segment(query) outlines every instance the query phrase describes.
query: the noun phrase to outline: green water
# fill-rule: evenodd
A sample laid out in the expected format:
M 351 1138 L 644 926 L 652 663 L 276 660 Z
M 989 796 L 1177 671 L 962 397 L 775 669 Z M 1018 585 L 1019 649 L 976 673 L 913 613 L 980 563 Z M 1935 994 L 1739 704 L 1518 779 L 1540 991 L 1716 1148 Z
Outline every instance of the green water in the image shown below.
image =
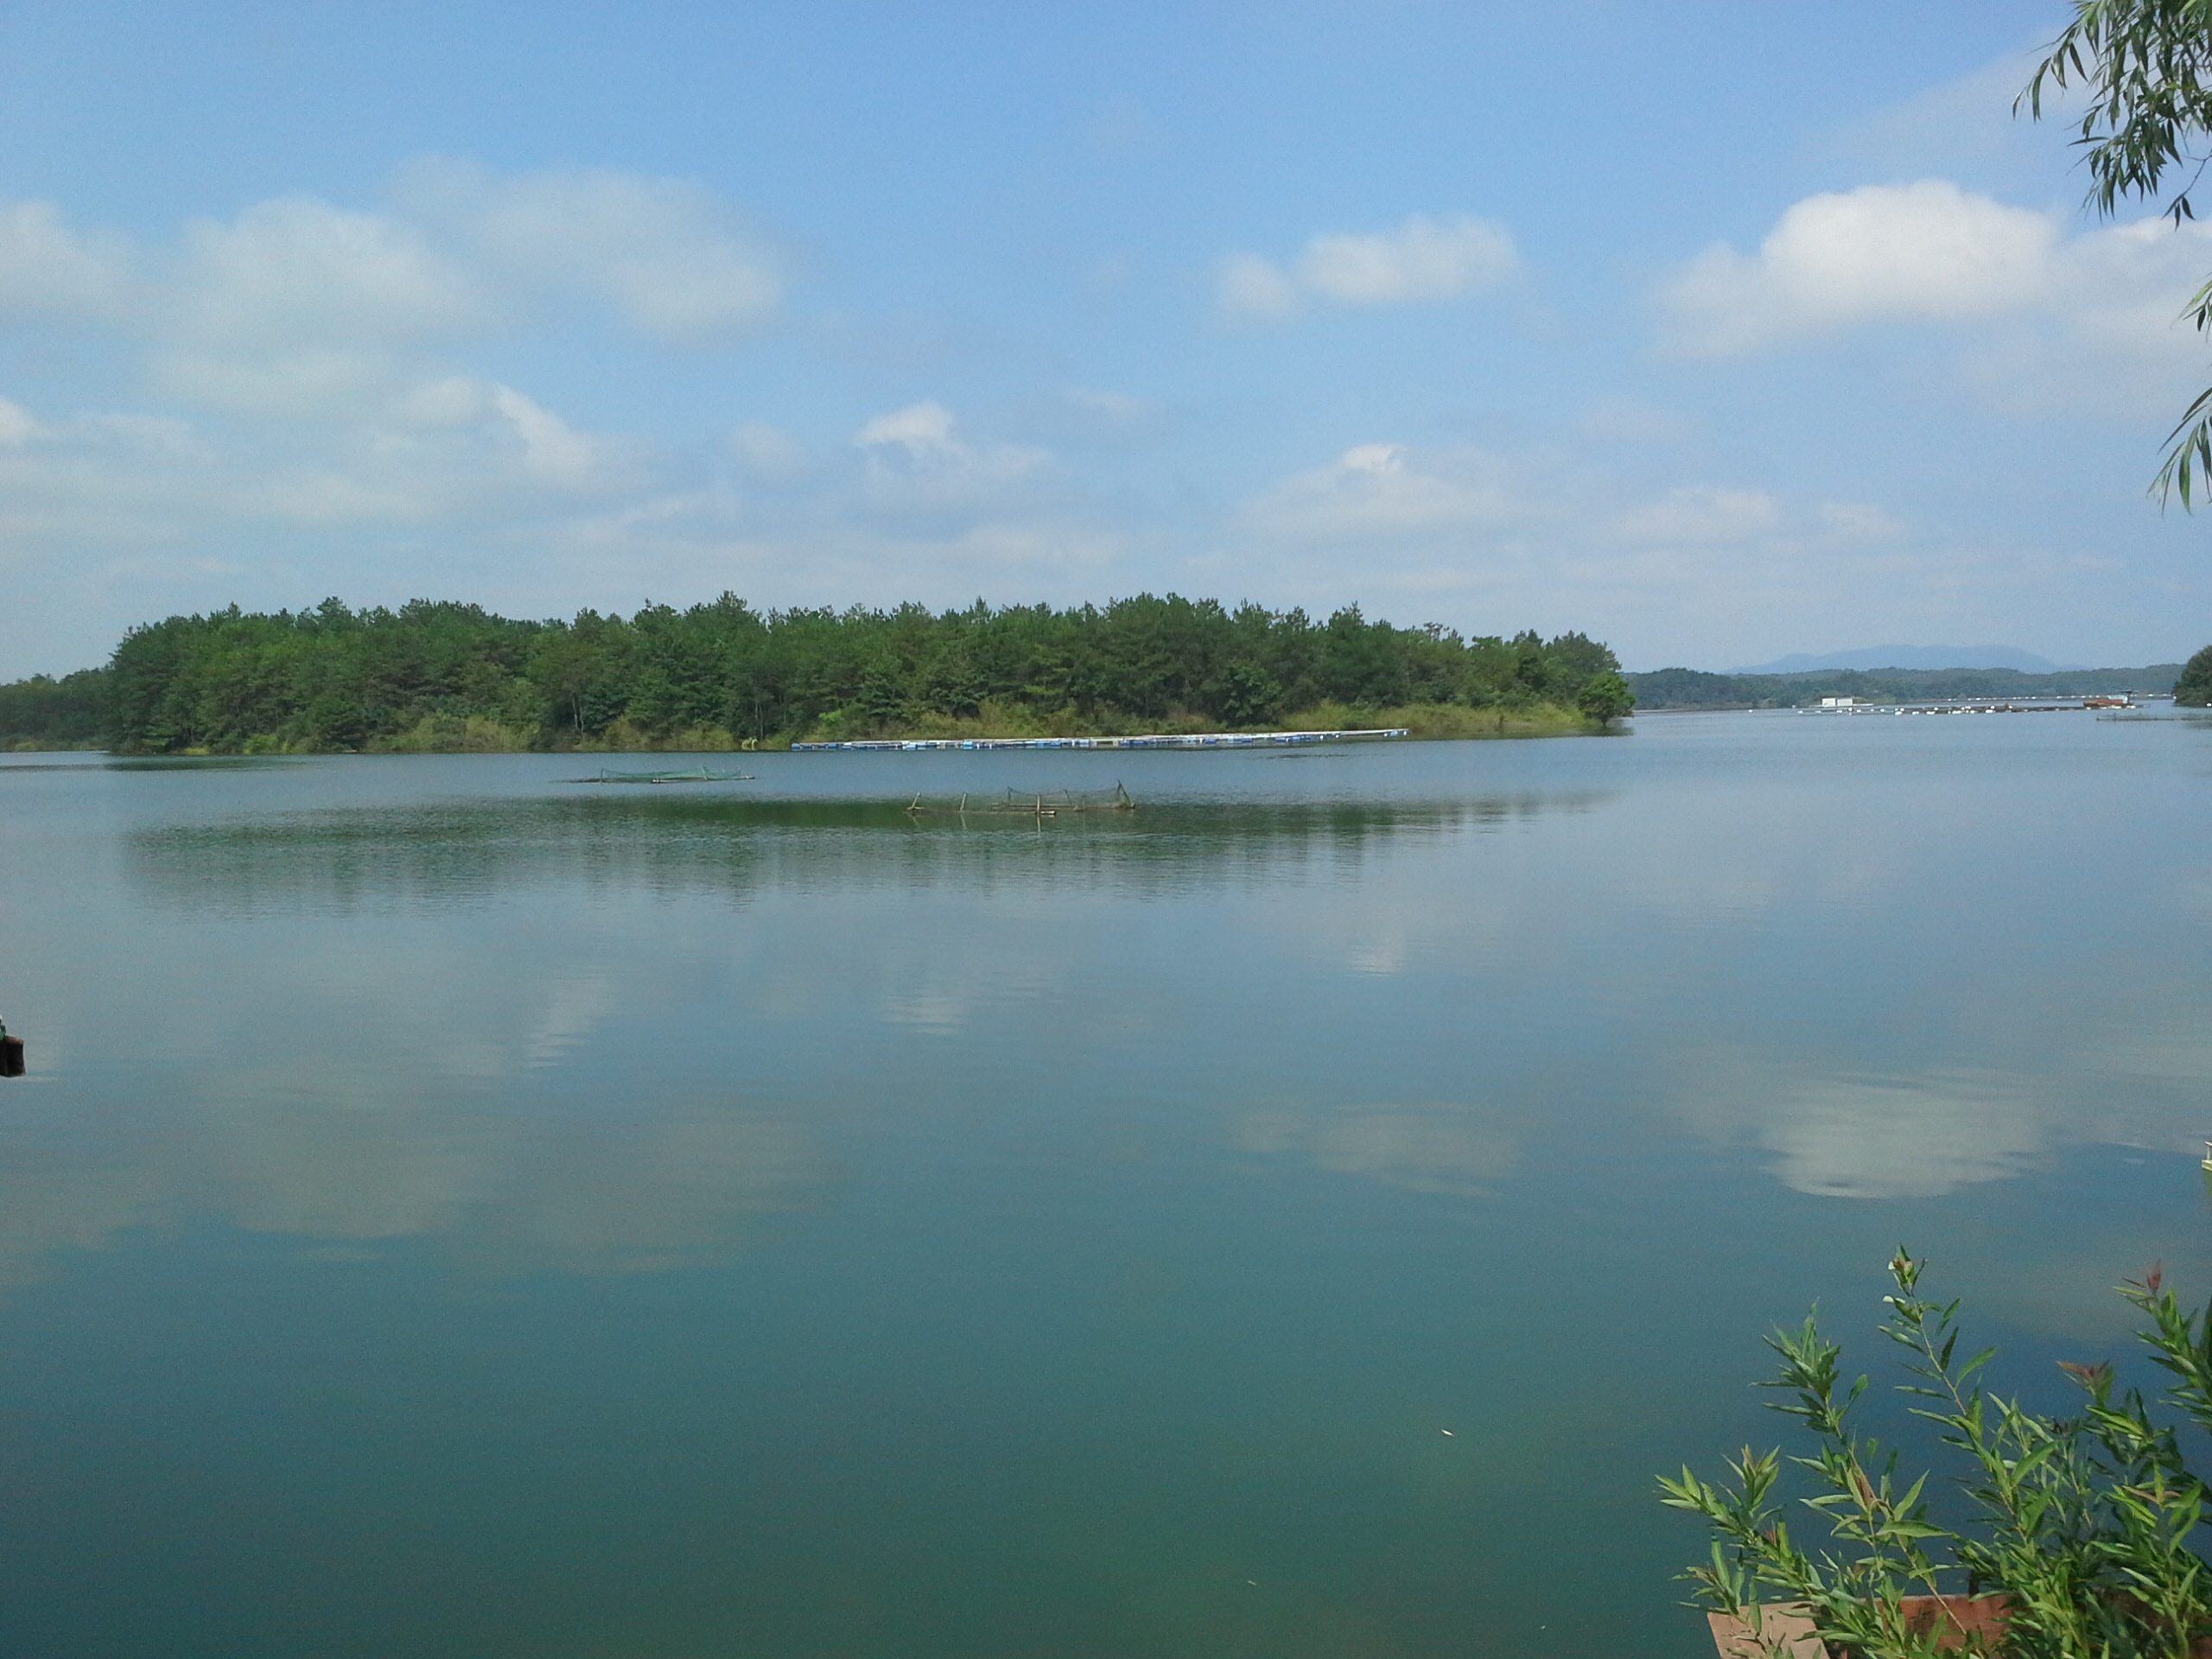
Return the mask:
M 31 1076 L 0 1085 L 0 1650 L 13 1659 L 371 1656 L 1423 1656 L 1710 1652 L 1669 1575 L 1702 1540 L 1650 1500 L 1650 1474 L 1775 1432 L 1750 1392 L 1763 1326 L 1821 1299 L 1866 1360 L 1881 1260 L 1904 1239 L 2006 1348 L 1999 1381 L 2047 1391 L 2050 1358 L 2126 1352 L 2113 1283 L 2158 1256 L 2196 1294 L 2212 1290 L 2199 1144 L 2212 1133 L 2212 728 L 2066 715 L 1913 720 L 1652 717 L 1631 738 L 1217 753 L 746 756 L 756 782 L 585 790 L 574 757 L 418 757 L 149 766 L 36 756 L 0 765 L 0 1015 L 29 1042 Z M 911 796 L 1105 788 L 1120 779 L 1144 810 L 1051 821 L 906 819 Z

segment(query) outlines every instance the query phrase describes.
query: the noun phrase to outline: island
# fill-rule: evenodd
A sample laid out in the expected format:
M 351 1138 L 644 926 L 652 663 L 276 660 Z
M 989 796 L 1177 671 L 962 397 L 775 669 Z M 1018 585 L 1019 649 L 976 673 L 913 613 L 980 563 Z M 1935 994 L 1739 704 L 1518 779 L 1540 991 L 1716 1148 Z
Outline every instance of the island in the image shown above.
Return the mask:
M 1349 606 L 1319 621 L 1300 611 L 1143 594 L 1100 605 L 868 608 L 759 609 L 730 594 L 684 609 L 650 604 L 629 616 L 586 610 L 567 620 L 513 620 L 465 602 L 427 601 L 356 609 L 334 598 L 298 611 L 179 615 L 130 629 L 105 666 L 0 685 L 0 747 L 99 747 L 134 753 L 289 753 L 430 751 L 721 751 L 875 738 L 1084 737 L 1122 734 L 1402 727 L 1420 737 L 1535 736 L 1615 730 L 1635 701 L 1611 648 L 1580 633 L 1464 636 L 1440 625 L 1401 628 Z

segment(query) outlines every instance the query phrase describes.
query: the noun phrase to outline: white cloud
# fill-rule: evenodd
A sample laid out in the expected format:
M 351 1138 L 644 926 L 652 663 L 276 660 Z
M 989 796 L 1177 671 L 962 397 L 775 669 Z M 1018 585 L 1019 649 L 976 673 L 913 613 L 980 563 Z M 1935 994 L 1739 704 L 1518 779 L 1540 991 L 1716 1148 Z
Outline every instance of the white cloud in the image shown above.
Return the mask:
M 16 447 L 25 443 L 39 435 L 41 429 L 28 410 L 10 400 L 0 397 L 0 447 Z
M 796 475 L 806 467 L 806 450 L 798 441 L 772 423 L 757 420 L 742 423 L 729 435 L 729 450 L 741 467 L 750 474 L 769 479 L 785 479 Z
M 1861 543 L 1893 541 L 1907 533 L 1907 526 L 1879 505 L 1866 503 L 1824 503 L 1816 509 L 1817 516 L 1824 526 L 1845 540 Z
M 1298 291 L 1294 281 L 1271 261 L 1252 253 L 1235 253 L 1223 259 L 1217 272 L 1217 301 L 1223 311 L 1232 316 L 1250 319 L 1274 319 L 1289 315 L 1297 308 Z
M 1076 386 L 1064 393 L 1061 401 L 1065 408 L 1077 423 L 1106 431 L 1122 432 L 1141 426 L 1151 418 L 1154 411 L 1145 400 L 1122 393 Z
M 1718 244 L 1691 262 L 1661 294 L 1671 345 L 1686 354 L 1717 356 L 1742 353 L 1787 339 L 1865 321 L 1959 320 L 2005 315 L 2047 298 L 2056 287 L 2059 228 L 2050 216 L 1971 194 L 1943 180 L 1897 186 L 1875 185 L 1808 197 L 1788 208 L 1753 255 Z
M 124 326 L 145 341 L 149 377 L 163 395 L 207 409 L 347 419 L 399 395 L 428 369 L 427 351 L 493 328 L 498 320 L 481 277 L 435 248 L 417 228 L 388 214 L 341 210 L 310 198 L 285 198 L 251 206 L 228 222 L 201 219 L 187 225 L 177 247 L 147 263 L 159 275 L 140 285 Z
M 431 428 L 454 427 L 481 420 L 487 406 L 485 384 L 467 376 L 450 375 L 414 385 L 395 407 L 395 415 L 404 424 Z
M 1946 516 L 1919 500 L 1909 508 L 1878 494 L 1832 499 L 1800 483 L 1624 475 L 1619 456 L 1579 443 L 1509 448 L 1363 443 L 1257 488 L 1225 515 L 1215 546 L 1198 568 L 1209 591 L 1265 592 L 1274 601 L 1325 609 L 1362 595 L 1395 621 L 1441 620 L 1473 633 L 1521 627 L 1580 628 L 1605 639 L 1636 669 L 1682 663 L 1709 668 L 1774 656 L 1802 639 L 1956 637 L 1961 629 L 2033 642 L 2046 637 L 2052 607 L 2092 615 L 2112 575 L 2078 566 L 2078 547 L 1988 531 L 1972 505 Z
M 2191 221 L 2177 230 L 2160 217 L 2107 227 L 2072 239 L 2061 246 L 2056 264 L 2056 317 L 2078 346 L 2107 358 L 2172 367 L 2180 348 L 2196 344 L 2191 324 L 2182 316 L 2185 303 L 2212 266 L 2212 226 Z
M 452 375 L 419 385 L 372 418 L 353 422 L 229 421 L 210 423 L 120 413 L 46 420 L 11 402 L 0 408 L 0 531 L 46 559 L 67 548 L 67 562 L 130 560 L 149 550 L 217 540 L 230 549 L 222 569 L 235 572 L 240 550 L 298 525 L 348 534 L 435 523 L 462 538 L 491 525 L 521 526 L 644 483 L 651 470 L 634 442 L 583 432 L 516 388 Z
M 1229 315 L 1262 321 L 1292 315 L 1305 296 L 1349 305 L 1434 302 L 1494 287 L 1518 270 L 1518 254 L 1509 230 L 1496 221 L 1461 213 L 1435 219 L 1416 214 L 1393 230 L 1372 233 L 1327 233 L 1313 236 L 1288 270 L 1258 254 L 1239 251 L 1223 259 L 1217 273 L 1217 299 Z
M 130 283 L 130 250 L 122 238 L 112 235 L 82 236 L 67 227 L 55 207 L 38 200 L 0 203 L 0 309 L 78 321 L 110 316 L 124 304 Z
M 1262 493 L 1239 513 L 1242 527 L 1268 540 L 1300 543 L 1392 540 L 1491 526 L 1529 518 L 1536 508 L 1511 487 L 1505 467 L 1494 457 L 1470 448 L 1419 452 L 1396 443 L 1365 443 L 1348 448 L 1328 464 L 1292 475 Z
M 300 194 L 253 203 L 229 219 L 190 220 L 170 245 L 138 246 L 119 233 L 76 232 L 48 202 L 0 202 L 0 316 L 105 323 L 139 346 L 149 382 L 166 398 L 235 413 L 348 420 L 388 412 L 445 372 L 434 353 L 510 331 L 564 296 L 598 299 L 640 334 L 671 345 L 709 345 L 767 320 L 784 286 L 777 256 L 711 193 L 690 182 L 597 169 L 505 175 L 458 162 L 421 162 L 404 172 L 389 209 L 353 209 Z
M 21 593 L 33 571 L 83 623 L 69 654 L 89 659 L 124 625 L 166 602 L 290 602 L 305 586 L 322 592 L 403 581 L 417 591 L 456 579 L 451 550 L 473 547 L 495 565 L 502 545 L 526 535 L 537 548 L 663 498 L 687 459 L 585 426 L 529 389 L 468 372 L 468 353 L 542 320 L 551 305 L 598 302 L 638 334 L 670 343 L 710 342 L 770 315 L 780 289 L 773 259 L 727 207 L 696 185 L 604 171 L 511 175 L 438 162 L 410 170 L 387 205 L 358 207 L 292 194 L 184 223 L 168 238 L 77 228 L 51 203 L 0 201 L 0 327 L 39 327 L 58 321 L 89 329 L 123 382 L 116 408 L 65 416 L 0 397 L 0 555 Z M 421 569 L 395 578 L 394 559 Z
M 582 487 L 594 482 L 600 467 L 601 446 L 523 394 L 507 386 L 499 386 L 491 392 L 492 407 L 508 423 L 521 447 L 523 466 L 531 475 L 564 487 Z
M 1020 575 L 1024 593 L 1067 602 L 1099 592 L 1099 570 L 1123 555 L 1128 539 L 1046 449 L 968 431 L 941 403 L 912 404 L 862 423 L 851 448 L 814 453 L 765 423 L 739 428 L 724 448 L 692 454 L 587 429 L 522 388 L 431 365 L 342 411 L 325 409 L 314 419 L 232 405 L 220 418 L 105 415 L 66 416 L 0 401 L 0 564 L 19 597 L 36 590 L 77 624 L 66 640 L 17 641 L 16 672 L 94 661 L 125 626 L 169 608 L 296 603 L 304 591 L 391 602 L 415 592 L 460 592 L 496 607 L 534 612 L 734 587 L 774 603 L 906 597 L 957 603 Z
M 1774 531 L 1783 521 L 1778 502 L 1766 492 L 1721 486 L 1677 486 L 1658 499 L 1630 510 L 1620 520 L 1622 533 L 1633 541 L 1703 543 L 1738 542 Z
M 955 435 L 955 422 L 950 411 L 933 401 L 925 401 L 868 420 L 855 435 L 854 443 L 865 449 L 893 445 L 915 458 L 957 456 L 966 450 Z
M 1584 410 L 1580 423 L 1583 431 L 1592 437 L 1608 443 L 1656 444 L 1680 442 L 1695 434 L 1699 423 L 1681 413 L 1625 397 L 1610 396 L 1596 399 Z
M 273 343 L 326 346 L 334 341 L 410 342 L 479 331 L 490 320 L 479 282 L 457 262 L 437 252 L 419 229 L 389 214 L 344 210 L 310 197 L 289 197 L 253 205 L 226 223 L 201 219 L 186 226 L 174 290 L 164 296 L 162 327 L 196 340 L 264 348 Z
M 969 520 L 1010 511 L 1024 514 L 1053 496 L 1060 481 L 1052 453 L 1040 448 L 994 442 L 972 444 L 961 432 L 952 413 L 935 401 L 925 401 L 869 419 L 853 439 L 864 459 L 861 499 L 874 514 L 943 535 L 949 519 Z
M 1090 452 L 1106 449 L 1128 450 L 1156 444 L 1170 429 L 1169 410 L 1157 403 L 1124 391 L 1077 385 L 1043 388 L 1010 410 L 1010 432 L 1048 444 L 1065 445 Z
M 1377 234 L 1317 236 L 1309 241 L 1298 264 L 1299 276 L 1308 289 L 1340 302 L 1364 304 L 1440 301 L 1496 284 L 1514 271 L 1519 261 L 1511 234 L 1496 222 L 1459 213 L 1440 221 L 1416 214 L 1394 231 Z
M 412 395 L 405 385 L 406 366 L 389 350 L 371 346 L 304 346 L 293 349 L 261 352 L 212 349 L 198 341 L 182 340 L 166 345 L 149 357 L 147 365 L 151 384 L 164 397 L 206 410 L 271 416 L 351 420 L 374 405 Z
M 812 604 L 829 599 L 918 598 L 931 603 L 963 603 L 982 590 L 1000 597 L 1009 573 L 1020 573 L 1024 592 L 1071 601 L 1097 593 L 1098 571 L 1125 554 L 1129 539 L 1047 449 L 969 430 L 943 403 L 926 399 L 871 416 L 858 426 L 847 449 L 809 452 L 774 428 L 745 427 L 730 440 L 736 485 L 666 493 L 618 504 L 570 532 L 576 556 L 603 572 L 635 569 L 658 587 L 737 588 L 768 602 Z
M 404 175 L 397 194 L 402 207 L 522 290 L 566 287 L 606 299 L 633 327 L 672 345 L 710 344 L 759 325 L 775 312 L 785 286 L 781 257 L 713 193 L 692 182 L 598 168 L 505 175 L 461 162 L 418 162 Z
M 1813 140 L 1815 153 L 1869 177 L 1970 176 L 1986 186 L 1998 179 L 2024 191 L 2044 192 L 2069 164 L 2068 108 L 2079 87 L 2053 96 L 2048 85 L 2041 122 L 2013 115 L 2013 99 L 2027 84 L 2044 53 L 2025 48 L 2005 54 L 1953 80 L 1922 90 L 1897 103 L 1860 116 Z
M 1912 323 L 1948 327 L 1955 341 L 1948 371 L 2011 415 L 2062 407 L 2133 416 L 2194 391 L 2191 330 L 2182 312 L 2212 261 L 2212 226 L 2144 219 L 2065 236 L 2056 218 L 1967 193 L 1940 180 L 1811 196 L 1789 208 L 1754 255 L 1719 245 L 1688 264 L 1659 293 L 1662 346 L 1681 356 L 1731 357 L 1870 324 Z
M 1694 661 L 1756 660 L 1847 607 L 1872 638 L 1924 637 L 1958 613 L 1983 638 L 2018 631 L 1983 615 L 2047 572 L 2035 554 L 1942 526 L 1925 488 L 1906 514 L 1873 482 L 1828 479 L 1800 454 L 1770 477 L 1731 463 L 1711 431 L 1666 410 L 1604 403 L 1554 448 L 1382 442 L 1357 426 L 1224 499 L 1187 444 L 1160 460 L 1135 448 L 1164 434 L 1205 443 L 1215 422 L 1132 394 L 1174 386 L 1173 376 L 1125 385 L 1096 357 L 1046 365 L 996 427 L 956 397 L 851 409 L 832 427 L 812 400 L 789 432 L 739 417 L 773 412 L 756 383 L 686 446 L 593 429 L 586 392 L 556 391 L 505 363 L 533 361 L 548 323 L 599 322 L 589 349 L 721 338 L 773 316 L 782 267 L 754 232 L 696 186 L 604 173 L 506 175 L 442 162 L 408 173 L 386 201 L 359 206 L 290 195 L 134 240 L 81 226 L 49 204 L 0 202 L 0 314 L 27 366 L 0 404 L 0 558 L 19 597 L 36 572 L 48 611 L 75 619 L 65 657 L 13 655 L 10 665 L 65 668 L 95 658 L 124 625 L 167 607 L 453 590 L 533 612 L 735 587 L 772 603 L 874 598 L 1086 597 L 1148 583 L 1330 607 L 1362 595 L 1397 620 L 1440 613 L 1466 626 L 1573 626 Z M 1961 365 L 2018 407 L 2017 385 L 2063 348 L 2085 365 L 2176 363 L 2175 294 L 2204 245 L 2154 223 L 2056 238 L 2001 328 L 1981 318 Z M 1230 264 L 1246 312 L 1414 302 L 1497 280 L 1510 242 L 1438 216 L 1375 236 L 1332 236 Z M 1823 326 L 1959 302 L 1880 291 L 1898 275 L 1803 277 L 1816 238 L 1791 235 L 1730 269 L 1755 287 L 1781 271 L 1823 295 Z M 931 372 L 957 386 L 972 365 L 914 356 Z M 1694 457 L 1656 448 L 1688 433 L 1701 440 Z M 2073 385 L 2126 384 L 2102 371 L 2061 378 Z

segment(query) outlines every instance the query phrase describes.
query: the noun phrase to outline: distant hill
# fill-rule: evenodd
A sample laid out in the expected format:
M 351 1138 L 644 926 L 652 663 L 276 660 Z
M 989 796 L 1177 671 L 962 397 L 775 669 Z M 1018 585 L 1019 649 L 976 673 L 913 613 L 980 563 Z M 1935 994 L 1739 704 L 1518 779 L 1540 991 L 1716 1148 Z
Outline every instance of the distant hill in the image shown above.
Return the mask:
M 1824 671 L 1901 669 L 1923 671 L 1954 669 L 2007 669 L 2034 674 L 2064 671 L 2078 665 L 2061 665 L 2026 651 L 2005 645 L 1942 645 L 1920 646 L 1890 645 L 1817 655 L 1791 654 L 1765 664 L 1726 671 L 1733 675 L 1783 675 Z
M 2031 673 L 2002 668 L 1887 669 L 1878 671 L 1834 670 L 1781 674 L 1714 674 L 1682 667 L 1625 675 L 1640 710 L 1786 708 L 1843 695 L 1876 702 L 1956 697 L 2068 696 L 2123 693 L 2163 693 L 2171 690 L 2182 665 L 2165 663 L 2138 668 L 2076 669 Z

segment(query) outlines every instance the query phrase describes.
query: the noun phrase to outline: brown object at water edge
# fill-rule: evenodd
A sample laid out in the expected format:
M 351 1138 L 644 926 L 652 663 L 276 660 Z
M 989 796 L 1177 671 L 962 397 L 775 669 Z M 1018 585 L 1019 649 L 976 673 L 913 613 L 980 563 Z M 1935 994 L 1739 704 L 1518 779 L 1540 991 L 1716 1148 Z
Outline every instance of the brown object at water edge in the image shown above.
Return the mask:
M 1708 1619 L 1720 1659 L 1827 1659 L 1831 1650 L 1815 1637 L 1808 1609 L 1803 1604 L 1768 1604 L 1747 1610 L 1744 1616 L 1709 1611 Z M 1939 1650 L 1967 1649 L 1993 1654 L 1999 1651 L 2009 1624 L 2009 1598 L 2001 1592 L 1980 1596 L 1902 1597 L 1898 1606 L 1916 1633 L 1935 1632 Z M 2212 1638 L 2199 1638 L 2191 1645 L 2195 1659 L 2212 1659 Z
M 0 1033 L 0 1077 L 15 1077 L 25 1075 L 25 1046 L 22 1039 Z
M 1719 1659 L 1827 1659 L 1827 1649 L 1814 1633 L 1814 1624 L 1802 1604 L 1768 1604 L 1748 1608 L 1742 1616 L 1712 1611 L 1707 1615 Z
M 1720 1659 L 1827 1659 L 1833 1650 L 1817 1637 L 1808 1609 L 1802 1604 L 1766 1604 L 1747 1610 L 1744 1616 L 1710 1611 L 1708 1618 Z M 2008 1622 L 2009 1599 L 2000 1593 L 1979 1597 L 1901 1597 L 1899 1609 L 1916 1634 L 1935 1633 L 1938 1650 L 1999 1651 Z

